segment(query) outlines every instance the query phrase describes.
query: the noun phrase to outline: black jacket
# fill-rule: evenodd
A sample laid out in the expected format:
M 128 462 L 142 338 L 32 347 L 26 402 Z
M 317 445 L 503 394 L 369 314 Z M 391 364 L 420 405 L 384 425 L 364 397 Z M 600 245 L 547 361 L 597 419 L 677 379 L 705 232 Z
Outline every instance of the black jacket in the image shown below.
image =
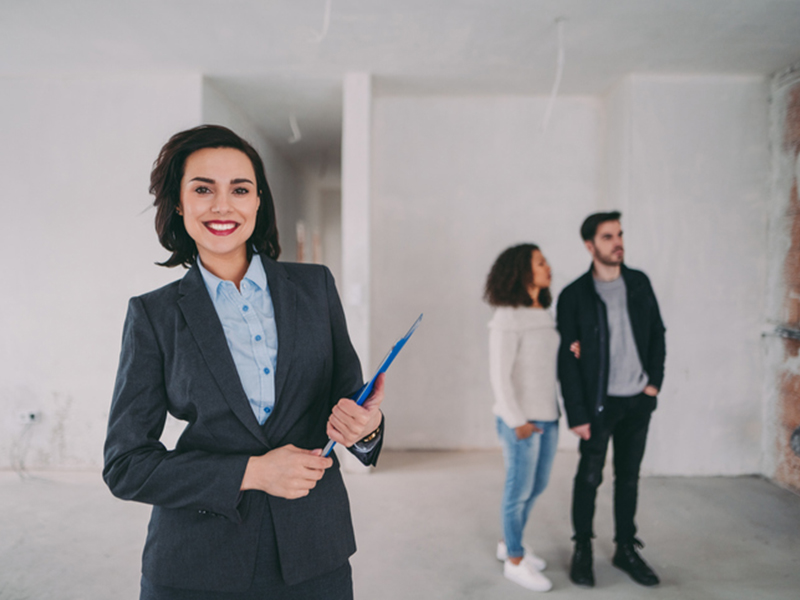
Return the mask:
M 561 339 L 558 361 L 558 373 L 569 426 L 573 427 L 592 422 L 606 401 L 609 369 L 609 339 L 606 307 L 594 288 L 591 266 L 589 271 L 566 287 L 559 296 L 557 307 L 557 324 Z M 665 354 L 665 329 L 661 318 L 657 301 L 649 280 L 645 274 L 622 265 L 621 272 L 626 285 L 628 310 L 634 337 L 640 360 L 649 378 L 648 384 L 660 389 L 663 381 Z M 580 359 L 576 359 L 569 347 L 576 340 L 580 341 L 581 347 Z
M 356 392 L 362 385 L 361 366 L 348 337 L 343 311 L 330 272 L 321 266 L 280 263 L 262 258 L 274 306 L 279 341 L 275 409 L 263 427 L 258 424 L 243 390 L 221 324 L 196 264 L 183 279 L 131 300 L 124 330 L 121 355 L 106 439 L 104 478 L 115 496 L 154 505 L 143 556 L 143 573 L 155 584 L 209 591 L 231 592 L 247 590 L 254 575 L 262 518 L 272 518 L 281 569 L 287 585 L 321 575 L 345 563 L 355 548 L 348 498 L 336 460 L 308 496 L 292 501 L 252 490 L 241 493 L 239 488 L 249 458 L 290 443 L 302 448 L 322 448 L 327 441 L 326 423 L 335 402 Z M 168 413 L 188 423 L 174 450 L 167 450 L 159 440 Z M 364 462 L 375 463 L 380 443 L 370 455 L 360 457 Z

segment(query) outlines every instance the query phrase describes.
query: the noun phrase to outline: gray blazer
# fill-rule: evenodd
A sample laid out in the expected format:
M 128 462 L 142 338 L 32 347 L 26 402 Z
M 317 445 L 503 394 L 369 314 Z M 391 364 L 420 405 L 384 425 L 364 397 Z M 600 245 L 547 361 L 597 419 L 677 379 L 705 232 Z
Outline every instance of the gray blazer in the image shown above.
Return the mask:
M 356 551 L 348 499 L 337 460 L 307 497 L 291 501 L 256 491 L 239 492 L 248 458 L 290 443 L 302 448 L 321 448 L 326 442 L 326 422 L 337 399 L 353 395 L 362 385 L 361 366 L 348 336 L 342 307 L 330 272 L 325 267 L 263 260 L 276 317 L 279 346 L 276 369 L 276 404 L 264 427 L 258 425 L 240 381 L 220 322 L 197 265 L 180 280 L 145 295 L 130 299 L 104 451 L 104 479 L 115 496 L 154 505 L 143 556 L 143 574 L 155 584 L 202 590 L 245 591 L 253 578 L 262 517 L 272 518 L 282 575 L 290 585 L 338 568 Z M 174 450 L 168 451 L 159 441 L 168 413 L 188 423 Z M 381 444 L 361 460 L 374 465 Z

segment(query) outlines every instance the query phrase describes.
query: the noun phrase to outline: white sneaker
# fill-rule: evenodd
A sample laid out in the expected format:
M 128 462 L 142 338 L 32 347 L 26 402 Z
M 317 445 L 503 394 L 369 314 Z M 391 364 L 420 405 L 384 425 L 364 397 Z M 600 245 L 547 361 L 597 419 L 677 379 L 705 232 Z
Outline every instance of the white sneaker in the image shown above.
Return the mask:
M 519 565 L 515 565 L 509 560 L 504 561 L 504 576 L 513 582 L 533 591 L 546 592 L 552 588 L 552 582 L 538 570 L 530 568 L 528 564 L 523 560 Z
M 546 561 L 532 552 L 527 546 L 523 545 L 525 553 L 524 554 L 523 563 L 527 563 L 531 567 L 539 571 L 545 570 L 547 565 Z M 503 562 L 507 560 L 507 548 L 505 542 L 501 540 L 498 544 L 496 554 L 497 560 Z

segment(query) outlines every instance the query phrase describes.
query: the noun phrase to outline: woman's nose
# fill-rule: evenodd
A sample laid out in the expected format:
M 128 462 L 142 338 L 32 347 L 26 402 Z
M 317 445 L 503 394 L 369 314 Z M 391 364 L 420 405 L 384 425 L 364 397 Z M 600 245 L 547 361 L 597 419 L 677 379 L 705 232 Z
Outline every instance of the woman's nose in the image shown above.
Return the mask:
M 227 213 L 230 209 L 230 203 L 229 199 L 226 194 L 220 194 L 215 197 L 214 203 L 212 207 L 212 211 L 221 214 Z

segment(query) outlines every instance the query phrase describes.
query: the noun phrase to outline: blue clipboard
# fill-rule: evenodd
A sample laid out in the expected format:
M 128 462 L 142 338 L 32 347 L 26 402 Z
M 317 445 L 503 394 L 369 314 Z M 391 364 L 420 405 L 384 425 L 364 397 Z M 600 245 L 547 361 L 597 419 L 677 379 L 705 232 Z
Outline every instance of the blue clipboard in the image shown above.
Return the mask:
M 369 382 L 364 385 L 353 399 L 358 405 L 362 405 L 371 393 L 375 382 L 379 375 L 386 372 L 396 357 L 419 325 L 424 315 L 420 314 L 407 333 L 394 344 L 386 356 Z M 336 443 L 335 441 L 329 440 L 321 454 L 326 457 L 329 455 Z

